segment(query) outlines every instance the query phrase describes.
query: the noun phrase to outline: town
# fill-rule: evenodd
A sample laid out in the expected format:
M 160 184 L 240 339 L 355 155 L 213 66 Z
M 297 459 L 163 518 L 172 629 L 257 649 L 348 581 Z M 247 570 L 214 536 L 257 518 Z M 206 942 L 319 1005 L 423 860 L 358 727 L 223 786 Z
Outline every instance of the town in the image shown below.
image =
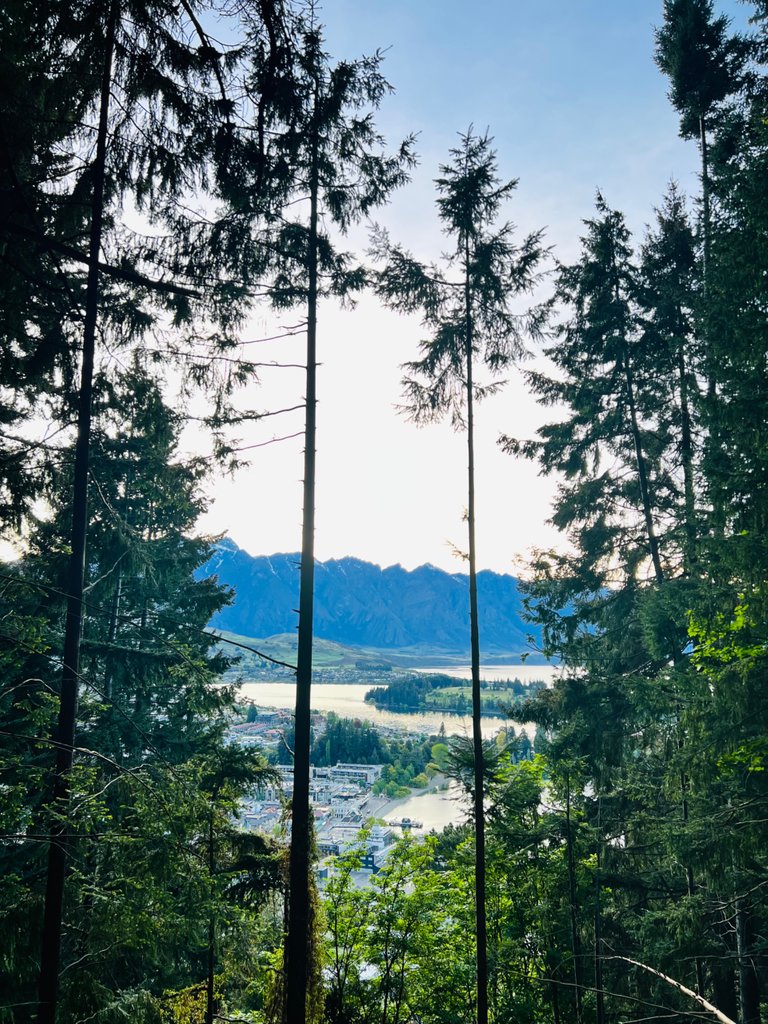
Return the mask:
M 382 779 L 386 765 L 337 762 L 334 766 L 311 766 L 310 799 L 314 814 L 316 842 L 320 858 L 317 872 L 320 883 L 328 877 L 331 858 L 343 853 L 358 842 L 361 829 L 366 828 L 366 850 L 362 859 L 363 872 L 375 873 L 381 868 L 393 845 L 402 833 L 421 832 L 424 828 L 423 822 L 397 814 L 396 800 L 385 792 L 374 792 L 374 785 Z M 243 801 L 240 817 L 243 828 L 269 834 L 276 834 L 290 829 L 290 822 L 286 820 L 285 807 L 293 792 L 293 765 L 277 763 L 277 779 Z M 280 747 L 286 744 L 286 734 L 292 724 L 292 715 L 287 711 L 271 709 L 250 710 L 248 721 L 231 725 L 229 741 L 244 745 L 256 744 L 274 759 Z M 313 713 L 313 732 L 320 733 L 325 727 L 325 715 Z M 436 774 L 428 782 L 429 789 L 448 788 L 442 775 Z M 456 815 L 458 821 L 462 810 L 457 802 Z M 399 730 L 391 729 L 394 736 Z

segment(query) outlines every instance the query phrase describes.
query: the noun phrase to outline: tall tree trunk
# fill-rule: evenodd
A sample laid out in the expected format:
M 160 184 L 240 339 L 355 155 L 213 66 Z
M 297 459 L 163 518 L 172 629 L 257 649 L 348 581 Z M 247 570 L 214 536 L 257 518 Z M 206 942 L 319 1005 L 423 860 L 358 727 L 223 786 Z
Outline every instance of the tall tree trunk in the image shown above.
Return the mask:
M 123 579 L 122 565 L 117 565 L 115 587 L 112 597 L 109 624 L 107 637 L 108 647 L 105 659 L 104 676 L 104 691 L 108 704 L 105 714 L 107 724 L 106 751 L 120 764 L 123 759 L 123 745 L 120 741 L 120 736 L 117 720 L 117 715 L 115 687 L 115 677 L 118 658 L 114 647 L 117 639 L 122 597 Z
M 760 1024 L 760 994 L 758 981 L 751 949 L 751 926 L 749 905 L 743 896 L 737 893 L 734 898 L 734 917 L 738 966 L 737 970 L 738 1012 L 738 1024 Z M 733 862 L 734 883 L 738 888 L 739 880 L 734 857 Z
M 680 774 L 681 809 L 684 828 L 687 830 L 689 819 L 689 803 L 688 799 L 689 781 L 685 771 L 681 769 Z M 697 955 L 694 959 L 694 965 L 696 977 L 696 990 L 699 995 L 704 996 L 704 974 L 702 958 Z M 688 861 L 685 866 L 687 892 L 690 899 L 693 895 L 695 890 L 695 878 L 692 865 Z M 685 746 L 685 740 L 680 729 L 680 710 L 677 714 L 678 736 L 678 749 L 681 753 Z
M 488 1024 L 488 981 L 485 856 L 484 781 L 484 757 L 481 726 L 480 660 L 475 528 L 474 414 L 473 393 L 473 321 L 471 288 L 468 274 L 469 256 L 467 239 L 465 250 L 466 265 L 465 272 L 467 433 L 468 461 L 468 508 L 467 512 L 468 532 L 471 663 L 472 687 L 472 712 L 474 772 L 475 864 L 477 1006 L 477 1024 Z
M 206 998 L 206 1011 L 205 1024 L 213 1024 L 215 1008 L 214 1003 L 215 973 L 215 952 L 216 930 L 214 911 L 210 910 L 207 958 Z M 212 805 L 209 816 L 208 863 L 209 878 L 212 886 L 215 870 L 214 827 L 214 813 Z M 211 795 L 211 805 L 215 796 Z
M 681 459 L 683 472 L 685 523 L 685 541 L 684 564 L 686 573 L 689 573 L 696 559 L 697 539 L 693 458 L 692 422 L 689 402 L 687 369 L 682 341 L 680 341 L 678 353 L 678 365 L 681 423 Z
M 708 143 L 707 138 L 705 113 L 699 116 L 699 139 L 701 163 L 702 195 L 703 272 L 704 287 L 706 295 L 711 249 L 711 212 Z
M 717 536 L 723 537 L 728 514 L 723 493 L 721 455 L 722 450 L 720 405 L 717 394 L 717 376 L 715 364 L 715 352 L 710 314 L 711 290 L 711 238 L 712 234 L 709 159 L 706 118 L 706 112 L 699 116 L 699 140 L 701 163 L 702 197 L 702 271 L 703 314 L 701 318 L 702 339 L 705 354 L 707 435 L 706 442 L 709 458 L 712 463 L 717 486 L 713 490 L 712 526 Z
M 553 1024 L 561 1024 L 561 1017 L 559 1001 L 559 983 L 556 978 L 558 970 L 553 958 L 548 957 L 548 972 L 551 978 L 550 985 L 550 995 L 553 1017 Z M 550 941 L 554 946 L 554 937 Z
M 645 524 L 651 558 L 657 583 L 664 583 L 664 576 L 660 559 L 659 547 L 654 524 L 649 482 L 646 462 L 641 440 L 635 398 L 634 380 L 628 346 L 625 340 L 622 360 L 625 380 L 625 389 L 630 416 L 630 425 L 634 449 Z
M 571 814 L 571 793 L 570 774 L 566 775 L 566 816 L 567 838 L 567 858 L 569 893 L 569 902 L 574 985 L 576 1012 L 576 1024 L 581 1024 L 583 1014 L 582 1009 L 582 993 L 583 989 L 581 947 L 578 933 L 576 879 L 573 834 Z
M 99 293 L 99 259 L 103 225 L 105 173 L 112 66 L 118 11 L 118 2 L 112 2 L 105 32 L 105 51 L 100 94 L 100 109 L 94 165 L 88 276 L 87 280 L 72 501 L 71 553 L 69 562 L 60 703 L 55 738 L 57 749 L 52 799 L 53 819 L 50 838 L 40 962 L 38 1024 L 54 1024 L 57 1012 L 64 890 L 67 861 L 68 833 L 69 775 L 72 766 L 77 712 L 88 512 L 88 491 L 95 343 Z
M 630 416 L 630 428 L 634 450 L 642 503 L 643 515 L 651 558 L 657 583 L 662 583 L 664 580 L 653 516 L 649 482 L 645 456 L 643 451 L 636 405 L 634 379 L 631 362 L 629 344 L 622 331 L 621 340 L 621 368 L 623 372 L 625 392 Z M 614 254 L 612 268 L 612 287 L 617 306 L 621 305 L 621 288 Z
M 595 894 L 594 929 L 594 965 L 596 1008 L 596 1024 L 605 1024 L 605 1003 L 603 981 L 602 921 L 601 892 L 602 849 L 601 830 L 601 808 L 600 797 L 598 796 L 597 830 L 596 845 Z
M 310 859 L 309 783 L 310 765 L 310 700 L 312 669 L 314 574 L 316 399 L 316 348 L 318 283 L 317 264 L 318 204 L 319 182 L 318 178 L 317 95 L 316 90 L 310 173 L 310 212 L 308 268 L 306 399 L 302 549 L 301 555 L 294 755 L 294 773 L 289 878 L 289 913 L 286 946 L 286 1009 L 289 1024 L 305 1024 L 307 997 L 310 974 L 310 904 L 309 881 Z

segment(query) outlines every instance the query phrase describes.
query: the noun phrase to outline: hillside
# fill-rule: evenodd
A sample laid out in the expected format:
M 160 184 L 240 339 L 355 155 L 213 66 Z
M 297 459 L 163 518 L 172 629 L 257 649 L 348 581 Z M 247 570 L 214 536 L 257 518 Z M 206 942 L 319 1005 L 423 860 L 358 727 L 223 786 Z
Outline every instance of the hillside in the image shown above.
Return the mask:
M 352 557 L 317 563 L 315 578 L 315 636 L 352 648 L 369 648 L 377 651 L 422 650 L 435 656 L 468 654 L 468 576 L 448 573 L 428 564 L 409 572 L 398 565 L 384 568 Z M 297 554 L 251 556 L 227 538 L 217 545 L 215 554 L 201 571 L 201 576 L 213 575 L 236 591 L 234 603 L 216 615 L 210 626 L 246 637 L 265 637 L 292 632 L 296 629 L 299 579 Z M 483 570 L 478 576 L 481 642 L 484 656 L 519 656 L 530 649 L 527 639 L 533 630 L 522 620 L 522 603 L 514 577 Z

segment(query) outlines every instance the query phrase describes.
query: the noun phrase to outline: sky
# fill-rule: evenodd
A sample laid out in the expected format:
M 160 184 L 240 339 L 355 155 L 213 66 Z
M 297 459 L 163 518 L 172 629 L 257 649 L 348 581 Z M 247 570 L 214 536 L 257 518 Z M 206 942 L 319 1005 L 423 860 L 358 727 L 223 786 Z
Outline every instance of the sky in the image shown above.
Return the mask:
M 461 132 L 471 126 L 493 136 L 501 178 L 520 180 L 504 216 L 523 234 L 542 228 L 556 258 L 566 263 L 577 258 L 583 219 L 592 216 L 597 188 L 612 207 L 622 210 L 638 242 L 672 178 L 692 197 L 698 190 L 696 146 L 678 138 L 678 118 L 667 98 L 667 83 L 653 62 L 654 30 L 663 21 L 661 0 L 366 0 L 325 0 L 320 12 L 329 51 L 336 60 L 386 50 L 384 72 L 396 91 L 383 101 L 376 123 L 393 144 L 414 131 L 420 162 L 411 179 L 373 219 L 421 260 L 436 259 L 447 245 L 436 216 L 434 180 Z M 466 550 L 466 437 L 445 423 L 418 428 L 397 412 L 403 363 L 416 357 L 423 332 L 417 317 L 402 317 L 383 308 L 373 295 L 364 295 L 350 312 L 324 302 L 319 313 L 316 556 L 321 560 L 352 555 L 384 566 L 399 563 L 409 569 L 428 562 L 453 573 L 467 571 L 458 551 Z M 521 575 L 534 548 L 565 545 L 564 539 L 547 523 L 558 481 L 538 476 L 536 465 L 505 455 L 496 443 L 500 434 L 529 438 L 554 412 L 541 409 L 527 392 L 522 372 L 514 367 L 500 393 L 478 406 L 476 425 L 478 567 Z M 302 438 L 265 443 L 303 429 L 302 411 L 267 418 L 239 433 L 243 445 L 253 445 L 250 464 L 231 478 L 216 478 L 210 487 L 211 506 L 201 525 L 209 533 L 225 533 L 252 555 L 299 550 L 301 523 Z M 302 370 L 266 368 L 242 401 L 265 412 L 299 404 L 305 394 Z M 303 339 L 248 345 L 247 354 L 263 361 L 302 362 Z M 260 311 L 253 316 L 243 339 L 259 339 L 300 318 Z M 714 4 L 742 26 L 746 9 L 735 0 Z M 351 248 L 364 252 L 369 226 L 361 225 L 348 238 Z M 534 345 L 526 367 L 547 365 Z

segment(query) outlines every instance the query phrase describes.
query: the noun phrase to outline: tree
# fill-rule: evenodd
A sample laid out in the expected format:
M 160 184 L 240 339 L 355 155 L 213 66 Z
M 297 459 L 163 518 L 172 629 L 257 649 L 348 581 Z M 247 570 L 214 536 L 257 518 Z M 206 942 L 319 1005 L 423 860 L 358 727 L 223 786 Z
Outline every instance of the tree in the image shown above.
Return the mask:
M 325 1002 L 325 1011 L 330 1024 L 343 1024 L 354 1019 L 361 1011 L 359 1004 L 365 1001 L 364 986 L 361 977 L 365 960 L 365 942 L 371 921 L 371 905 L 364 890 L 355 886 L 353 872 L 360 870 L 368 836 L 365 831 L 360 834 L 358 843 L 335 860 L 332 875 L 324 891 L 323 905 L 327 924 L 326 945 L 327 970 L 329 977 Z
M 232 329 L 251 296 L 253 274 L 263 268 L 265 249 L 246 246 L 249 274 L 239 281 L 227 276 L 237 241 L 248 241 L 237 219 L 211 218 L 192 213 L 182 197 L 232 200 L 229 171 L 255 150 L 238 125 L 244 111 L 228 94 L 228 84 L 241 74 L 242 49 L 221 55 L 201 26 L 194 4 L 186 2 L 170 17 L 164 5 L 140 4 L 127 15 L 117 0 L 109 5 L 50 3 L 39 15 L 23 2 L 14 3 L 2 26 L 14 64 L 4 65 L 2 109 L 10 110 L 29 82 L 31 96 L 22 102 L 34 115 L 17 142 L 3 151 L 3 254 L 14 294 L 4 326 L 23 363 L 10 376 L 3 421 L 17 425 L 38 400 L 56 395 L 59 373 L 68 387 L 54 405 L 60 424 L 76 420 L 77 440 L 72 488 L 68 596 L 56 754 L 54 805 L 40 985 L 41 1020 L 52 1021 L 55 1015 L 66 849 L 60 830 L 68 800 L 77 707 L 88 518 L 88 489 L 97 329 L 126 345 L 142 340 L 156 316 L 168 317 L 193 340 L 204 321 L 218 325 L 221 345 L 231 344 Z M 2 501 L 17 524 L 36 495 L 35 477 L 19 474 L 19 455 L 43 447 L 11 435 Z M 263 174 L 260 213 L 285 182 L 284 173 Z M 266 3 L 262 38 L 273 39 L 284 7 Z M 126 205 L 136 207 L 150 228 L 144 235 L 119 217 Z M 273 86 L 278 53 L 252 46 L 244 48 L 250 58 L 267 54 L 272 75 L 262 75 L 262 83 Z M 30 55 L 19 42 L 29 28 L 27 15 L 38 28 Z M 41 270 L 32 264 L 36 252 L 45 253 Z M 54 300 L 48 304 L 37 297 L 41 286 Z
M 463 865 L 452 865 L 450 870 L 434 870 L 436 839 L 433 835 L 422 842 L 403 837 L 389 851 L 385 864 L 366 887 L 357 888 L 351 875 L 358 867 L 369 838 L 363 831 L 357 845 L 335 860 L 325 892 L 327 970 L 329 981 L 325 1012 L 332 1024 L 372 1021 L 381 1024 L 403 1024 L 413 1016 L 427 1024 L 469 1024 L 474 1014 L 473 952 L 466 933 L 471 927 L 471 882 Z
M 554 691 L 532 702 L 531 715 L 543 728 L 557 730 L 551 757 L 555 766 L 579 759 L 596 797 L 585 806 L 592 831 L 595 860 L 592 941 L 595 954 L 595 988 L 603 989 L 607 923 L 606 876 L 622 879 L 631 859 L 616 853 L 606 837 L 621 830 L 642 832 L 631 798 L 645 770 L 664 776 L 665 796 L 656 817 L 676 830 L 675 856 L 685 867 L 687 930 L 696 912 L 687 759 L 682 707 L 692 692 L 684 651 L 687 640 L 685 609 L 693 594 L 696 528 L 694 425 L 696 349 L 690 323 L 696 269 L 691 236 L 678 195 L 673 191 L 659 215 L 657 231 L 647 237 L 642 271 L 633 256 L 624 219 L 598 196 L 598 217 L 588 222 L 580 262 L 560 270 L 557 296 L 567 311 L 555 344 L 546 349 L 559 371 L 558 376 L 528 375 L 543 404 L 563 403 L 566 416 L 540 429 L 538 441 L 507 446 L 539 459 L 544 471 L 564 473 L 552 520 L 568 533 L 574 549 L 567 555 L 539 554 L 535 578 L 526 585 L 528 611 L 543 627 L 546 650 L 562 658 L 570 670 Z M 605 999 L 596 994 L 597 1020 L 605 1019 Z M 648 689 L 656 677 L 663 676 L 663 696 Z M 579 930 L 571 923 L 572 946 L 580 945 Z M 573 891 L 575 867 L 569 862 L 569 886 Z
M 278 144 L 295 175 L 293 198 L 308 205 L 305 219 L 278 222 L 268 243 L 274 259 L 271 299 L 277 307 L 303 306 L 306 313 L 307 347 L 306 366 L 304 478 L 300 583 L 290 871 L 285 963 L 286 977 L 286 1011 L 292 1024 L 304 1022 L 310 973 L 308 938 L 310 934 L 310 837 L 309 772 L 313 618 L 317 335 L 318 303 L 324 296 L 349 297 L 365 285 L 365 272 L 348 254 L 336 249 L 330 227 L 342 233 L 386 199 L 393 189 L 404 183 L 413 160 L 411 139 L 407 139 L 393 155 L 388 155 L 371 116 L 390 88 L 381 73 L 382 54 L 333 65 L 323 50 L 322 32 L 315 27 L 313 11 L 308 23 L 301 23 L 300 103 Z M 322 227 L 321 215 L 329 228 Z
M 575 483 L 560 492 L 554 520 L 563 529 L 581 522 L 580 544 L 594 561 L 616 549 L 619 530 L 628 542 L 639 524 L 628 519 L 624 509 L 636 507 L 644 541 L 639 552 L 630 555 L 632 544 L 626 544 L 624 571 L 629 575 L 647 563 L 657 583 L 665 577 L 656 519 L 661 499 L 670 484 L 659 473 L 651 436 L 643 426 L 659 399 L 649 381 L 649 356 L 645 337 L 641 335 L 637 304 L 639 285 L 629 246 L 629 235 L 621 213 L 611 210 L 598 193 L 596 218 L 586 222 L 581 261 L 560 271 L 557 296 L 574 314 L 559 330 L 560 341 L 545 350 L 564 374 L 559 380 L 534 372 L 527 375 L 531 387 L 544 403 L 563 402 L 573 411 L 567 420 L 539 429 L 540 440 L 523 446 L 508 441 L 508 450 L 539 458 L 546 473 L 558 468 Z M 602 463 L 607 466 L 596 480 L 591 471 Z M 626 471 L 622 474 L 612 458 Z
M 267 888 L 282 886 L 273 851 L 258 838 L 241 835 L 231 821 L 240 797 L 264 770 L 257 754 L 227 750 L 223 737 L 234 694 L 217 683 L 229 661 L 217 652 L 217 638 L 205 631 L 211 616 L 229 596 L 211 579 L 196 580 L 193 575 L 210 557 L 210 543 L 194 535 L 194 523 L 203 506 L 199 491 L 204 462 L 180 460 L 177 448 L 182 419 L 165 407 L 159 387 L 136 362 L 115 380 L 97 378 L 92 469 L 97 501 L 92 507 L 80 678 L 81 690 L 70 803 L 63 825 L 69 856 L 63 906 L 61 1012 L 79 1017 L 113 1008 L 143 1022 L 137 999 L 148 1015 L 165 989 L 176 989 L 205 977 L 210 921 L 216 922 L 217 945 L 231 962 L 230 979 L 239 977 L 242 947 L 252 941 L 252 912 Z M 12 795 L 2 821 L 12 840 L 3 850 L 3 870 L 8 882 L 0 900 L 3 960 L 15 978 L 13 993 L 21 1003 L 30 1000 L 30 966 L 36 963 L 47 817 L 45 767 L 50 749 L 49 729 L 56 712 L 55 680 L 61 636 L 62 579 L 66 570 L 65 526 L 71 492 L 71 460 L 66 457 L 46 496 L 55 513 L 32 531 L 27 556 L 5 574 L 3 616 L 12 651 L 2 697 L 9 742 L 2 770 Z M 210 868 L 210 842 L 215 846 L 213 873 Z
M 268 890 L 278 888 L 280 877 L 279 854 L 263 836 L 247 833 L 233 826 L 232 819 L 237 816 L 243 795 L 275 780 L 274 772 L 258 752 L 229 746 L 214 752 L 213 758 L 201 765 L 200 789 L 208 802 L 208 823 L 205 854 L 211 886 L 208 931 L 205 1024 L 212 1024 L 220 1011 L 216 1004 L 216 970 L 225 923 L 230 931 L 237 920 L 226 914 L 227 904 L 258 901 Z
M 656 33 L 656 63 L 670 81 L 670 99 L 681 116 L 680 134 L 684 138 L 696 138 L 699 146 L 701 166 L 702 208 L 701 226 L 703 243 L 702 264 L 704 284 L 706 289 L 709 272 L 712 226 L 710 164 L 708 136 L 713 127 L 713 121 L 725 100 L 738 91 L 747 55 L 745 41 L 738 35 L 728 36 L 729 19 L 724 16 L 714 17 L 712 0 L 664 0 L 664 24 Z M 710 400 L 714 397 L 714 369 L 710 351 L 708 373 L 708 392 Z M 706 303 L 704 312 L 705 338 L 708 342 L 707 314 Z
M 682 475 L 683 505 L 681 546 L 683 553 L 684 571 L 690 573 L 696 559 L 697 537 L 701 529 L 696 504 L 698 453 L 696 423 L 700 418 L 701 398 L 698 385 L 698 371 L 702 364 L 701 346 L 696 334 L 696 314 L 698 266 L 694 233 L 689 223 L 683 197 L 673 183 L 656 215 L 656 225 L 646 236 L 641 253 L 641 287 L 640 302 L 645 329 L 658 373 L 660 391 L 664 381 L 676 381 L 669 387 L 670 401 L 665 412 L 663 405 L 659 409 L 660 428 L 680 454 L 670 460 L 674 472 Z
M 714 17 L 712 0 L 664 0 L 664 24 L 656 33 L 656 63 L 670 81 L 670 99 L 681 116 L 680 132 L 683 138 L 696 138 L 699 142 L 701 161 L 704 246 L 706 264 L 710 227 L 710 186 L 707 136 L 712 127 L 712 119 L 721 104 L 738 90 L 747 52 L 744 40 L 738 36 L 728 36 L 729 19 L 725 16 Z
M 418 263 L 410 254 L 391 244 L 383 232 L 374 239 L 374 257 L 385 264 L 377 278 L 377 291 L 391 307 L 404 312 L 420 311 L 432 337 L 422 343 L 422 359 L 406 365 L 405 392 L 411 417 L 421 424 L 449 415 L 456 428 L 466 429 L 468 450 L 468 507 L 467 511 L 472 677 L 476 859 L 477 1013 L 478 1024 L 485 1024 L 488 1015 L 483 796 L 485 785 L 481 728 L 480 669 L 475 528 L 474 403 L 498 386 L 475 384 L 474 373 L 476 358 L 494 377 L 523 353 L 523 332 L 538 330 L 535 315 L 515 315 L 510 308 L 511 299 L 531 289 L 543 256 L 540 232 L 529 235 L 518 248 L 512 241 L 512 225 L 494 226 L 502 206 L 516 187 L 517 181 L 502 182 L 498 175 L 495 156 L 489 136 L 476 136 L 471 127 L 451 153 L 451 162 L 443 166 L 437 182 L 439 217 L 454 246 L 444 271 Z M 447 276 L 457 268 L 457 281 Z

